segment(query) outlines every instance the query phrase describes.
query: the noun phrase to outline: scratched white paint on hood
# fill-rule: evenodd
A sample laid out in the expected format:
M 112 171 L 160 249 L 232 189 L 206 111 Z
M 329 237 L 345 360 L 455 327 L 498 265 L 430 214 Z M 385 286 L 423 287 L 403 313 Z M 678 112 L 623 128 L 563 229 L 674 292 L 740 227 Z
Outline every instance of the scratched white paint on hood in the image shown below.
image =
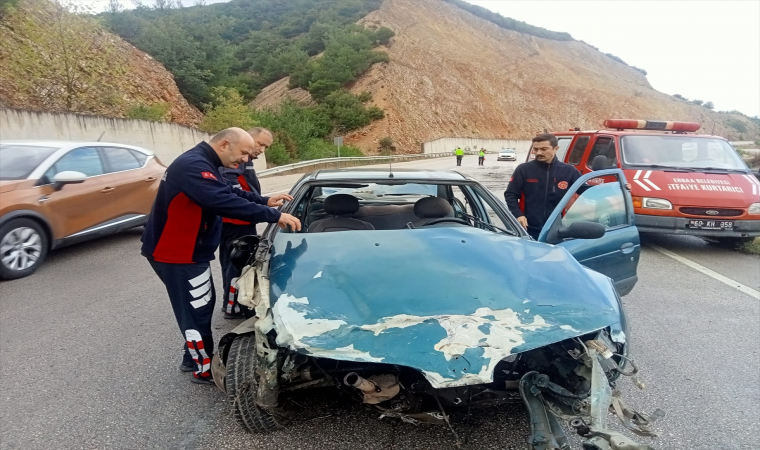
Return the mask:
M 360 328 L 374 332 L 376 336 L 388 329 L 409 327 L 430 320 L 435 320 L 446 330 L 447 336 L 436 344 L 433 349 L 442 353 L 447 361 L 463 355 L 468 348 L 483 348 L 483 357 L 488 360 L 488 364 L 482 366 L 478 373 L 470 373 L 457 380 L 445 378 L 438 374 L 432 376 L 432 372 L 425 372 L 425 375 L 434 387 L 441 387 L 473 384 L 475 382 L 487 383 L 492 381 L 493 373 L 498 362 L 512 354 L 512 349 L 524 344 L 523 330 L 534 331 L 540 328 L 550 327 L 540 315 L 535 315 L 531 323 L 524 323 L 512 309 L 496 310 L 486 308 L 478 308 L 473 315 L 447 315 L 425 316 L 398 315 L 381 319 L 377 324 L 360 326 Z
M 273 308 L 273 316 L 277 331 L 277 336 L 276 341 L 278 345 L 285 346 L 292 348 L 308 348 L 310 347 L 302 342 L 302 338 L 319 336 L 327 332 L 338 329 L 341 326 L 347 323 L 342 320 L 320 319 L 308 319 L 305 317 L 308 312 L 305 306 L 309 304 L 308 297 L 297 298 L 291 295 L 283 294 L 278 299 Z M 297 305 L 295 308 L 290 305 Z
M 353 343 L 347 346 L 334 349 L 327 349 L 311 350 L 318 354 L 318 356 L 338 360 L 363 361 L 366 362 L 382 362 L 384 358 L 380 357 L 374 357 L 368 352 L 361 351 L 354 348 Z

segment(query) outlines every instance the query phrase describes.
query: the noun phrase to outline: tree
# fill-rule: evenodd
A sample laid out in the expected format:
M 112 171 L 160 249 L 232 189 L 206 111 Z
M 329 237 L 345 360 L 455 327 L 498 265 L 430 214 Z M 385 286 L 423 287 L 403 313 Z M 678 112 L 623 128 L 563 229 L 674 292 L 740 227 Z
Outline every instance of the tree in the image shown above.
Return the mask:
M 714 109 L 714 105 L 713 102 L 709 101 L 706 101 L 703 106 L 708 109 L 712 110 Z
M 47 102 L 52 101 L 67 111 L 90 112 L 94 106 L 88 102 L 96 101 L 92 98 L 93 88 L 101 93 L 110 89 L 115 91 L 116 87 L 110 84 L 117 76 L 123 73 L 127 62 L 118 54 L 116 44 L 108 38 L 97 23 L 81 15 L 89 12 L 77 4 L 56 2 L 49 10 L 50 14 L 44 27 L 31 20 L 20 21 L 16 32 L 27 38 L 17 52 L 12 52 L 9 64 L 16 73 L 15 81 L 20 85 L 44 97 Z
M 396 148 L 391 137 L 385 137 L 379 140 L 379 147 L 378 149 L 381 155 L 388 155 L 395 152 Z
M 259 124 L 254 118 L 253 112 L 248 106 L 244 104 L 243 97 L 234 89 L 221 86 L 211 89 L 211 96 L 214 100 L 214 104 L 207 104 L 205 109 L 206 115 L 199 126 L 200 129 L 209 133 L 215 133 L 223 129 L 231 127 L 239 127 L 245 129 L 249 129 Z
M 679 94 L 675 94 L 672 96 L 681 100 L 688 101 L 688 99 L 683 96 Z
M 704 103 L 702 100 L 698 100 L 696 99 L 691 101 L 692 103 L 697 105 L 700 106 Z

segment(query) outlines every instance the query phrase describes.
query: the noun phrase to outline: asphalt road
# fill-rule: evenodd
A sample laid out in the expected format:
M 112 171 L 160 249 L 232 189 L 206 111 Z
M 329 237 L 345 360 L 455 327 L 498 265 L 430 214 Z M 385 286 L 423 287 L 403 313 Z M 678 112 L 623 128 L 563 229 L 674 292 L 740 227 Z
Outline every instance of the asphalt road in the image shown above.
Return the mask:
M 233 420 L 223 394 L 214 387 L 194 385 L 178 368 L 183 342 L 161 284 L 139 252 L 140 229 L 54 252 L 33 277 L 0 283 L 0 368 L 2 404 L 0 411 L 0 449 L 140 449 L 144 448 L 287 449 L 454 449 L 454 437 L 443 427 L 411 425 L 388 419 L 378 420 L 378 413 L 328 390 L 306 392 L 294 400 L 303 408 L 291 428 L 261 437 L 244 433 Z M 668 413 L 656 426 L 662 437 L 642 440 L 660 449 L 756 449 L 760 426 L 760 301 L 644 245 L 639 271 L 639 284 L 624 300 L 632 323 L 633 351 L 648 387 L 641 392 L 626 382 L 622 387 L 630 404 L 646 413 L 660 407 Z M 526 416 L 521 404 L 454 415 L 455 429 L 467 442 L 464 449 L 524 449 L 527 429 Z M 750 287 L 760 289 L 760 258 L 711 246 L 696 238 L 655 237 L 646 239 Z M 501 196 L 514 163 L 496 163 L 491 154 L 484 168 L 477 168 L 475 156 L 467 157 L 461 170 L 476 177 Z M 395 165 L 420 168 L 455 169 L 454 157 Z M 301 175 L 262 179 L 265 193 L 286 189 Z M 218 312 L 213 324 L 217 338 L 239 322 L 225 321 Z M 215 280 L 222 280 L 215 262 Z

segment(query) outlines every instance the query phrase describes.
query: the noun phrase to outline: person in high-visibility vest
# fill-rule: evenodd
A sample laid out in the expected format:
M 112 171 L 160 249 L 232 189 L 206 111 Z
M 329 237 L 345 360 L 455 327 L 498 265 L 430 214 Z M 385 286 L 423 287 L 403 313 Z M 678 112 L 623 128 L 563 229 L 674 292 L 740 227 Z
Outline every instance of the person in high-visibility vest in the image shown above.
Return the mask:
M 461 166 L 462 159 L 464 155 L 464 150 L 460 148 L 462 147 L 457 147 L 455 150 L 456 159 L 457 163 L 457 166 Z
M 483 166 L 484 165 L 485 149 L 483 148 L 480 149 L 479 154 L 478 164 L 479 166 Z

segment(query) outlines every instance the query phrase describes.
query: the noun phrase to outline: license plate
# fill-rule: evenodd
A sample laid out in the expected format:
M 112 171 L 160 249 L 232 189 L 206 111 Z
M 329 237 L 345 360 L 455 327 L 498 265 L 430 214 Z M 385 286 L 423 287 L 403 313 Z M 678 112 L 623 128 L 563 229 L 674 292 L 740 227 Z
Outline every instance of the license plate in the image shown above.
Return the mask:
M 702 220 L 701 220 L 689 220 L 689 227 L 699 229 L 720 230 L 733 229 L 734 225 L 733 221 Z

